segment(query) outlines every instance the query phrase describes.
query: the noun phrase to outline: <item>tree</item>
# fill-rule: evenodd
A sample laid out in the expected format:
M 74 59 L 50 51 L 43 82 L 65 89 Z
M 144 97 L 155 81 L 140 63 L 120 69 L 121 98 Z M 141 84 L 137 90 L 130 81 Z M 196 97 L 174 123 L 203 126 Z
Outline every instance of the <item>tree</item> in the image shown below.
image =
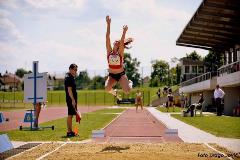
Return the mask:
M 89 83 L 90 85 L 90 81 L 91 81 L 89 76 L 88 75 L 87 70 L 83 71 L 80 71 L 79 75 L 76 77 L 76 85 L 81 87 L 80 88 L 80 89 L 84 89 L 88 88 Z
M 150 86 L 152 87 L 159 86 L 165 84 L 169 83 L 168 82 L 169 77 L 168 74 L 169 66 L 168 62 L 167 62 L 163 60 L 158 60 L 154 61 L 152 65 L 153 71 L 151 74 L 151 79 Z
M 175 68 L 174 66 L 175 70 L 173 74 L 172 72 L 173 76 L 174 79 L 173 80 L 173 85 L 179 84 L 180 82 L 181 71 L 181 67 L 177 64 Z M 175 57 L 174 57 L 172 58 L 171 59 L 171 63 L 175 64 L 178 63 L 179 63 L 180 59 L 179 59 Z
M 181 68 L 177 63 L 176 70 L 176 77 L 177 75 L 176 79 L 176 83 L 179 84 L 180 82 L 181 72 Z
M 19 69 L 17 69 L 15 73 L 15 75 L 16 75 L 21 78 L 23 78 L 24 74 L 26 74 L 30 72 L 25 70 L 26 69 L 21 68 Z
M 223 55 L 221 54 L 217 54 L 216 52 L 210 51 L 209 52 L 204 58 L 204 64 L 206 67 L 206 71 L 209 72 L 217 72 L 217 69 L 221 66 L 223 65 L 223 60 L 224 62 Z
M 172 67 L 174 68 L 171 68 L 169 72 L 170 72 L 170 81 L 171 83 L 169 84 L 174 85 L 178 84 L 177 81 L 177 67 Z
M 189 54 L 186 54 L 186 57 L 193 60 L 202 60 L 201 54 L 200 56 L 196 51 L 194 51 Z
M 128 78 L 130 80 L 133 82 L 133 86 L 139 86 L 140 84 L 140 74 L 138 72 L 138 68 L 140 64 L 140 62 L 136 59 L 138 58 L 132 58 L 130 54 L 128 53 L 124 53 L 124 61 L 125 71 Z
M 93 78 L 91 82 L 91 89 L 104 89 L 105 83 L 105 78 L 98 75 L 98 76 L 93 77 Z

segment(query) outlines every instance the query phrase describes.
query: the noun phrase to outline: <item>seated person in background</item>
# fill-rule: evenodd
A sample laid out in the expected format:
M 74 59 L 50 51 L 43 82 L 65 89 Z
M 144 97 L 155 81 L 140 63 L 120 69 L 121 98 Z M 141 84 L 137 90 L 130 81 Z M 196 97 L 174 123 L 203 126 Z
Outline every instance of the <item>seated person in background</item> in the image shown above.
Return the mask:
M 183 92 L 181 92 L 180 97 L 181 108 L 182 110 L 185 106 L 185 96 Z
M 194 108 L 199 109 L 201 109 L 202 105 L 202 104 L 204 101 L 203 94 L 200 94 L 200 98 L 198 102 L 199 103 L 194 103 L 189 106 L 187 110 L 187 111 L 184 112 L 189 113 L 190 111 L 196 109 Z M 191 114 L 191 116 L 192 116 L 192 115 Z
M 156 94 L 157 94 L 158 98 L 160 98 L 161 94 L 161 89 L 159 88 Z
M 202 105 L 202 104 L 204 101 L 203 94 L 200 94 L 200 98 L 197 104 L 195 104 L 195 106 L 197 109 L 201 109 Z
M 170 93 L 166 96 L 168 97 L 167 105 L 168 103 L 167 108 L 167 113 L 169 109 L 169 107 L 173 106 L 173 113 L 174 111 L 174 107 L 173 103 L 174 99 L 172 92 L 168 92 Z
M 163 90 L 163 94 L 167 94 L 168 90 L 168 87 L 165 86 Z

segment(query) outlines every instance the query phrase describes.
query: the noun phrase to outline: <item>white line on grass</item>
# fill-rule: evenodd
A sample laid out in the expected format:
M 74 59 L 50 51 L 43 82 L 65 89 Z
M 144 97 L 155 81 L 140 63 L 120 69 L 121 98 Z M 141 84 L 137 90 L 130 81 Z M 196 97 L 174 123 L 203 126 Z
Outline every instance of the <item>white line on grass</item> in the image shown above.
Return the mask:
M 129 109 L 127 109 L 125 110 L 119 114 L 118 115 L 118 116 L 114 118 L 114 119 L 101 129 L 101 130 L 105 130 L 108 126 L 118 119 L 121 115 L 127 111 Z M 106 140 L 106 144 L 108 141 L 109 140 Z M 113 132 L 113 131 L 112 130 L 112 132 Z M 105 134 L 105 136 L 106 136 L 106 135 Z
M 207 143 L 204 143 L 204 145 L 205 145 L 209 148 L 223 155 L 228 159 L 231 160 L 235 160 L 231 157 L 229 157 L 224 153 L 218 150 L 211 146 Z
M 116 117 L 104 127 L 103 126 L 102 130 L 106 129 L 109 125 L 119 118 L 123 113 L 127 111 L 127 109 L 125 110 Z
M 56 151 L 68 143 L 66 142 L 64 143 L 60 146 L 56 148 L 56 149 L 50 152 L 49 152 L 42 156 L 36 159 L 37 160 L 42 160 L 42 159 Z

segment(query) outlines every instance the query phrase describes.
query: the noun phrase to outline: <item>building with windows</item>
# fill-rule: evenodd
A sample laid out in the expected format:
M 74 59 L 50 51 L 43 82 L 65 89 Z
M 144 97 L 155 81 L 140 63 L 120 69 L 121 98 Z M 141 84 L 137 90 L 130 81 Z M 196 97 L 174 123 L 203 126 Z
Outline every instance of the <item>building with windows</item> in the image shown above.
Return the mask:
M 183 78 L 181 82 L 179 92 L 188 93 L 191 103 L 198 101 L 199 93 L 203 93 L 205 101 L 205 106 L 214 105 L 213 93 L 216 85 L 219 84 L 226 94 L 224 98 L 224 115 L 232 115 L 235 107 L 239 106 L 240 96 L 240 8 L 239 10 L 240 0 L 203 0 L 199 7 L 180 35 L 176 42 L 177 45 L 181 46 L 205 49 L 211 51 L 215 54 L 221 54 L 224 58 L 224 63 L 215 72 L 215 70 L 198 75 L 191 78 L 191 76 L 187 77 L 188 71 L 191 75 L 193 72 L 198 74 L 200 69 L 202 73 L 202 67 L 201 69 L 195 66 L 185 64 L 183 69 L 184 71 L 182 75 Z
M 183 82 L 198 76 L 204 73 L 205 73 L 206 67 L 205 68 L 204 63 L 203 61 L 193 60 L 186 57 L 182 58 L 181 57 L 179 65 L 181 68 L 181 73 L 180 82 Z

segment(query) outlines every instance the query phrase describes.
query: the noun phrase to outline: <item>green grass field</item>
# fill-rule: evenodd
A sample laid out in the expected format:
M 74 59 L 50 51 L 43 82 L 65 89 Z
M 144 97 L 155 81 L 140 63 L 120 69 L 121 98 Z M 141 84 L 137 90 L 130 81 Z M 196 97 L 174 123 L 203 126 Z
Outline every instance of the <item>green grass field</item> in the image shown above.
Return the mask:
M 169 111 L 168 112 L 174 112 L 178 113 L 181 112 L 181 108 L 176 106 L 174 107 L 174 111 L 173 111 L 173 107 L 169 107 Z M 167 109 L 166 107 L 157 107 L 158 110 L 162 112 L 167 113 Z
M 6 132 L 0 132 L 0 134 L 2 134 L 7 133 L 10 139 L 10 140 L 19 141 L 67 141 L 66 133 L 67 129 L 66 122 L 66 118 L 62 118 L 62 119 L 55 120 L 40 124 L 40 126 L 44 127 L 45 126 L 50 126 L 54 125 L 55 129 L 56 130 L 46 129 L 39 131 L 34 131 L 24 130 L 20 131 L 19 129 L 17 130 L 10 131 Z M 73 129 L 76 125 L 77 126 L 79 131 L 79 136 L 77 137 L 73 137 L 72 136 L 71 141 L 78 141 L 90 138 L 91 136 L 92 130 L 100 129 L 105 126 L 109 123 L 116 117 L 119 115 L 113 113 L 120 113 L 125 110 L 121 108 L 122 109 L 104 109 L 89 113 L 83 114 L 80 126 L 79 124 L 75 122 L 75 116 L 73 119 Z
M 220 137 L 236 138 L 240 138 L 240 117 L 219 116 L 211 115 L 206 115 L 202 117 L 183 117 L 180 115 L 175 114 L 171 114 L 171 116 L 184 122 L 205 131 Z
M 108 106 L 115 105 L 116 103 L 116 99 L 112 95 L 108 93 L 104 90 L 79 90 L 78 93 L 78 105 L 81 106 L 103 106 L 101 105 Z M 23 103 L 23 101 L 24 97 L 23 92 L 0 92 L 0 111 L 6 110 L 6 107 L 10 109 L 17 107 L 20 107 L 24 109 L 27 108 L 32 107 L 32 104 L 27 103 L 29 104 Z M 139 89 L 143 94 L 143 99 L 144 105 L 148 105 L 150 104 L 152 100 L 156 99 L 157 97 L 156 93 L 158 89 L 158 87 L 153 88 L 147 87 L 143 88 L 134 88 L 129 95 L 124 94 L 121 89 L 119 92 L 122 98 L 135 98 L 136 90 Z M 47 104 L 48 106 L 55 105 L 60 104 L 58 105 L 63 105 L 66 103 L 65 100 L 65 91 L 48 91 L 47 96 L 48 103 Z M 173 90 L 177 90 L 178 86 L 172 86 Z

